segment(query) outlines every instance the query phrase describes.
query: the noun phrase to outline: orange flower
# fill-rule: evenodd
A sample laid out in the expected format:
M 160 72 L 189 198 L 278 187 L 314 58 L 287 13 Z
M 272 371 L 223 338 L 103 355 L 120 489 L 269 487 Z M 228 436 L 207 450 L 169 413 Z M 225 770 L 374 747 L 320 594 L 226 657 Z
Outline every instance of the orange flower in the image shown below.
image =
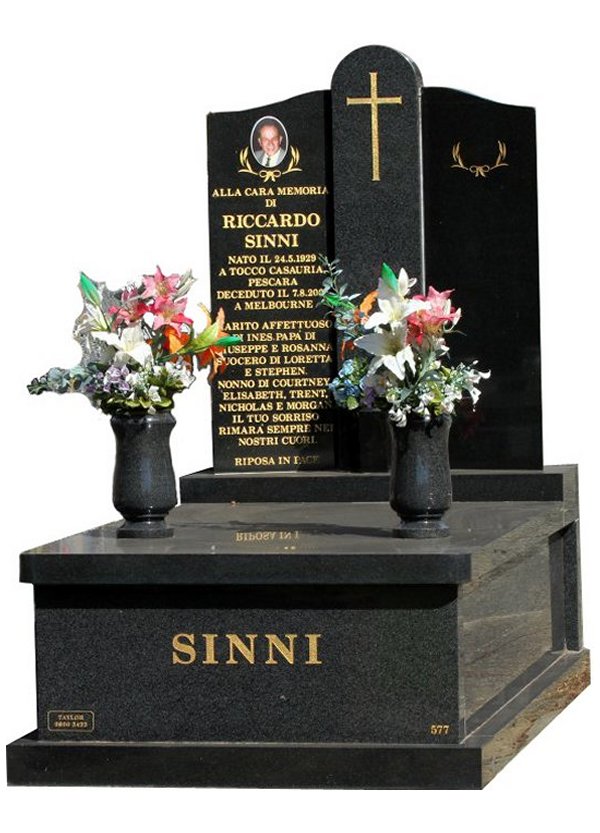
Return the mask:
M 354 314 L 355 321 L 358 323 L 365 317 L 369 315 L 377 297 L 377 290 L 374 290 L 366 295 L 359 307 L 355 309 Z
M 342 342 L 340 353 L 340 358 L 343 360 L 346 352 L 354 348 L 354 340 L 348 339 Z
M 190 337 L 189 333 L 177 331 L 178 329 L 170 325 L 166 325 L 163 331 L 165 338 L 165 347 L 169 354 L 174 354 L 186 344 Z
M 199 370 L 211 364 L 212 366 L 207 380 L 210 384 L 218 372 L 223 372 L 227 365 L 226 359 L 223 355 L 226 345 L 213 344 L 200 352 L 195 354 Z M 215 340 L 215 342 L 228 337 L 228 333 L 223 329 L 225 321 L 224 309 L 220 307 L 215 320 L 218 328 Z M 210 316 L 207 310 L 203 308 L 210 324 Z

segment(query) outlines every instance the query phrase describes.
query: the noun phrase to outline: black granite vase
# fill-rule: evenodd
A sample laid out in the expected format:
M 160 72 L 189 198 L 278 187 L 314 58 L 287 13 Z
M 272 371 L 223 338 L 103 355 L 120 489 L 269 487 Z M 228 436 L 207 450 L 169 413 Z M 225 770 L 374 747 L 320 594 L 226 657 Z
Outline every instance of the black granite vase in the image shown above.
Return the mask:
M 177 502 L 176 484 L 169 443 L 169 438 L 176 421 L 170 411 L 162 411 L 154 414 L 138 415 L 112 415 L 111 423 L 116 439 L 116 456 L 113 485 L 113 502 L 115 507 L 123 516 L 125 521 L 117 531 L 117 537 L 135 538 L 170 537 L 174 532 L 165 522 L 165 517 Z
M 390 421 L 391 443 L 390 504 L 400 517 L 400 523 L 393 533 L 395 537 L 414 538 L 427 538 L 447 536 L 450 530 L 442 517 L 452 503 L 452 489 L 448 445 L 451 417 L 445 416 L 433 417 L 427 421 L 421 417 L 409 415 L 406 427 L 398 427 Z

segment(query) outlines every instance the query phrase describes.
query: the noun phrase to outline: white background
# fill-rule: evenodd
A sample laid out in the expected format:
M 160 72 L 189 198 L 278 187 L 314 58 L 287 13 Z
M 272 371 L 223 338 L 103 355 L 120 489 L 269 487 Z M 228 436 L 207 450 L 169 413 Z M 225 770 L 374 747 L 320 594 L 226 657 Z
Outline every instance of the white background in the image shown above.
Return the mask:
M 598 444 L 598 199 L 597 40 L 589 3 L 577 0 L 562 4 L 518 2 L 348 2 L 335 6 L 311 0 L 218 3 L 91 0 L 14 1 L 3 5 L 0 26 L 0 208 L 2 311 L 2 458 L 4 550 L 2 564 L 2 740 L 9 743 L 35 726 L 32 587 L 18 584 L 18 553 L 25 548 L 116 518 L 110 499 L 114 440 L 106 417 L 93 411 L 83 397 L 29 397 L 24 385 L 51 365 L 76 363 L 79 351 L 69 334 L 81 304 L 76 288 L 79 269 L 115 287 L 159 264 L 168 272 L 192 268 L 209 298 L 206 199 L 206 112 L 249 108 L 328 86 L 335 66 L 351 49 L 374 42 L 408 53 L 419 64 L 426 85 L 460 88 L 499 101 L 537 107 L 545 463 L 579 463 L 580 473 L 586 644 L 598 648 L 596 547 Z M 419 793 L 4 789 L 4 807 L 14 815 L 8 829 L 36 827 L 49 831 L 145 830 L 284 831 L 343 829 L 485 830 L 528 829 L 533 823 L 552 831 L 576 825 L 586 808 L 594 808 L 598 766 L 585 756 L 598 743 L 596 693 L 590 688 L 481 793 L 450 793 L 444 798 Z M 210 464 L 210 430 L 207 386 L 202 378 L 178 400 L 172 446 L 178 476 Z

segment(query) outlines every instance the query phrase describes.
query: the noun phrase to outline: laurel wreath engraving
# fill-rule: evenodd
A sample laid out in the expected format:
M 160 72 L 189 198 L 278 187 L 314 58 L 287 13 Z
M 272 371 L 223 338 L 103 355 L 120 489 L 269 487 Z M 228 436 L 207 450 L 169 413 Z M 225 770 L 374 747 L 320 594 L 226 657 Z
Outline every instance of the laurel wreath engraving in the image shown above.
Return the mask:
M 475 164 L 468 166 L 464 164 L 460 151 L 460 141 L 453 145 L 452 152 L 452 156 L 455 163 L 450 167 L 461 169 L 471 173 L 478 177 L 486 177 L 492 171 L 501 167 L 506 167 L 510 164 L 504 161 L 507 155 L 507 148 L 504 142 L 498 140 L 498 155 L 493 165 L 485 164 Z
M 276 168 L 272 169 L 263 169 L 257 172 L 253 169 L 249 159 L 250 149 L 248 145 L 247 147 L 241 150 L 239 154 L 239 163 L 241 167 L 238 170 L 239 173 L 246 173 L 258 176 L 265 182 L 275 181 L 282 176 L 294 172 L 301 172 L 302 168 L 298 167 L 298 163 L 300 159 L 300 154 L 297 148 L 290 146 L 290 160 L 287 168 L 283 171 Z

